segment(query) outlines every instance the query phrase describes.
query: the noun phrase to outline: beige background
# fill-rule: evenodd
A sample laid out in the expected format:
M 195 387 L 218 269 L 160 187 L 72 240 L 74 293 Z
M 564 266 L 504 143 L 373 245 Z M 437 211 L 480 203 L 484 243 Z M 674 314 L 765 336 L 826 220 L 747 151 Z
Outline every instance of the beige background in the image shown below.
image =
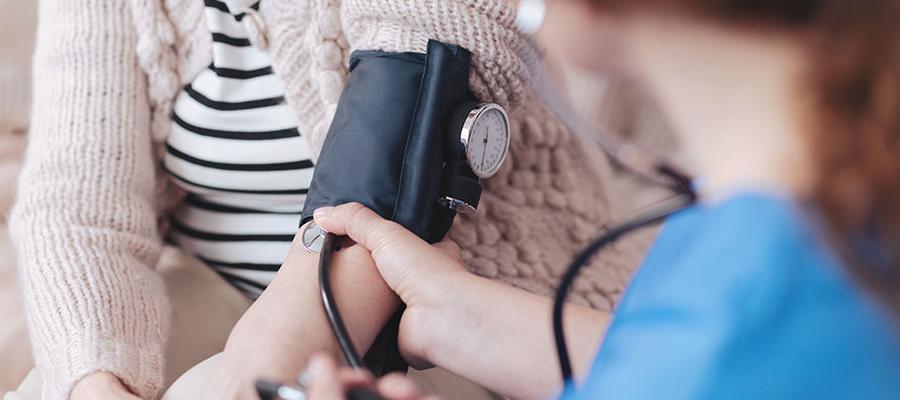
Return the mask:
M 22 303 L 20 299 L 15 267 L 15 258 L 6 231 L 6 218 L 14 195 L 15 177 L 19 170 L 21 153 L 24 146 L 28 115 L 30 80 L 30 58 L 34 42 L 33 33 L 35 29 L 36 0 L 0 0 L 0 52 L 0 361 L 0 393 L 11 388 L 21 380 L 31 365 L 30 349 L 25 338 L 25 322 L 21 311 Z

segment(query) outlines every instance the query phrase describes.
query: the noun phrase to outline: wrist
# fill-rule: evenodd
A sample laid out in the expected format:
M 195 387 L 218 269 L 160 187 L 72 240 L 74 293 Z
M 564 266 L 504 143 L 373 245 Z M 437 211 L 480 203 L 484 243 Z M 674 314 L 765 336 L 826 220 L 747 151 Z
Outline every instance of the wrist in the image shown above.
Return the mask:
M 460 265 L 416 271 L 416 279 L 411 279 L 403 290 L 397 293 L 409 309 L 422 310 L 422 313 L 431 316 L 453 311 L 458 299 L 457 294 L 471 287 L 471 281 L 480 278 L 468 272 Z
M 94 399 L 114 393 L 128 394 L 132 394 L 118 378 L 111 373 L 102 371 L 91 373 L 78 380 L 73 387 L 69 399 L 71 400 L 90 399 Z
M 422 285 L 418 291 L 418 299 L 412 303 L 408 303 L 401 324 L 401 341 L 406 357 L 413 367 L 422 368 L 417 364 L 428 366 L 438 364 L 439 356 L 446 349 L 450 349 L 462 339 L 458 336 L 463 333 L 460 327 L 470 324 L 473 314 L 470 306 L 472 297 L 478 297 L 477 290 L 480 282 L 486 279 L 470 273 L 462 269 L 435 276 L 431 285 Z

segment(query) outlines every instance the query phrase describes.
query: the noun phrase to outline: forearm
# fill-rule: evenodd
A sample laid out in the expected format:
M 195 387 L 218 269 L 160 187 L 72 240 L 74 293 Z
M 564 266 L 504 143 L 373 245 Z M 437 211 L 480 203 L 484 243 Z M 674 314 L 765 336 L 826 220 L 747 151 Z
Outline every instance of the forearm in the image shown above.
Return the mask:
M 323 310 L 318 283 L 318 256 L 299 249 L 295 242 L 295 247 L 277 275 L 260 298 L 250 308 L 232 332 L 223 355 L 224 374 L 238 378 L 231 381 L 235 387 L 225 389 L 226 397 L 251 390 L 253 380 L 263 377 L 275 381 L 292 381 L 304 367 L 309 355 L 315 351 L 327 351 L 339 359 L 343 358 Z M 364 353 L 399 304 L 399 300 L 384 283 L 373 264 L 368 251 L 357 245 L 336 253 L 330 272 L 334 294 L 345 323 L 359 352 Z
M 16 205 L 10 218 L 10 231 L 16 247 L 35 361 L 45 380 L 43 391 L 44 398 L 66 398 L 78 380 L 95 371 L 110 372 L 141 397 L 153 398 L 162 386 L 164 343 L 168 334 L 169 307 L 161 277 L 153 270 L 163 246 L 157 231 L 154 203 L 155 162 L 151 145 L 146 80 L 136 60 L 136 32 L 125 0 L 49 0 L 39 2 L 39 29 L 34 61 L 34 95 L 27 158 L 19 179 Z
M 466 273 L 447 293 L 454 293 L 439 310 L 421 310 L 419 326 L 426 325 L 425 352 L 429 361 L 502 394 L 514 398 L 546 398 L 559 391 L 562 383 L 553 339 L 551 319 L 552 299 L 539 296 L 493 281 Z M 565 331 L 576 375 L 583 375 L 589 368 L 609 319 L 609 315 L 586 307 L 570 304 L 565 307 Z

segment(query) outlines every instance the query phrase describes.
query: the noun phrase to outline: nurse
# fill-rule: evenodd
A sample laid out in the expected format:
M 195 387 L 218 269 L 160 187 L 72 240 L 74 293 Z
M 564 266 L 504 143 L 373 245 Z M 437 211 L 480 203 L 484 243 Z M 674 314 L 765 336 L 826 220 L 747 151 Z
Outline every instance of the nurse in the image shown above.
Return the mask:
M 347 235 L 370 250 L 385 281 L 407 305 L 399 336 L 406 358 L 418 367 L 438 365 L 512 398 L 619 399 L 764 399 L 900 399 L 900 85 L 900 1 L 788 0 L 758 1 L 716 0 L 549 0 L 541 38 L 548 51 L 559 52 L 584 67 L 641 81 L 665 109 L 691 160 L 690 169 L 703 180 L 698 204 L 669 218 L 613 316 L 575 305 L 567 306 L 566 330 L 578 382 L 561 382 L 550 326 L 550 300 L 466 273 L 451 244 L 430 245 L 355 203 L 316 211 L 316 222 L 330 232 Z M 328 399 L 345 385 L 365 383 L 367 378 L 336 370 L 332 361 L 317 357 L 312 364 L 311 398 Z M 392 376 L 378 383 L 387 398 L 417 398 L 418 394 L 403 380 Z

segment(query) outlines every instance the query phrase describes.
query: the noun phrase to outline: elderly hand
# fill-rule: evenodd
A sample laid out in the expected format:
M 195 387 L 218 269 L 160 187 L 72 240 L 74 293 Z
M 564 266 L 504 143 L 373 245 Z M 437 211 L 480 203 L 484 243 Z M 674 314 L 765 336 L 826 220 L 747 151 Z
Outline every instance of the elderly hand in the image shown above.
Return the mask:
M 387 400 L 438 400 L 432 396 L 426 396 L 420 392 L 416 385 L 402 374 L 396 373 L 388 375 L 376 381 L 365 371 L 346 368 L 338 368 L 329 356 L 322 354 L 312 355 L 308 370 L 310 378 L 306 392 L 308 400 L 343 400 L 348 389 L 357 388 L 373 388 L 383 398 Z
M 435 319 L 452 300 L 448 293 L 454 293 L 454 289 L 470 276 L 463 268 L 459 255 L 459 249 L 454 242 L 447 241 L 431 245 L 396 223 L 384 219 L 372 211 L 357 203 L 352 203 L 334 207 L 322 207 L 314 213 L 316 223 L 326 231 L 340 235 L 346 235 L 370 251 L 380 274 L 389 287 L 398 294 L 407 307 L 401 320 L 399 341 L 403 355 L 412 366 L 421 368 L 429 366 L 426 360 L 427 338 L 431 337 L 426 330 L 442 326 Z
M 97 399 L 101 398 L 105 399 L 128 400 L 139 400 L 139 398 L 130 392 L 120 380 L 112 374 L 107 372 L 96 372 L 85 376 L 76 383 L 69 397 L 70 400 L 89 399 Z

